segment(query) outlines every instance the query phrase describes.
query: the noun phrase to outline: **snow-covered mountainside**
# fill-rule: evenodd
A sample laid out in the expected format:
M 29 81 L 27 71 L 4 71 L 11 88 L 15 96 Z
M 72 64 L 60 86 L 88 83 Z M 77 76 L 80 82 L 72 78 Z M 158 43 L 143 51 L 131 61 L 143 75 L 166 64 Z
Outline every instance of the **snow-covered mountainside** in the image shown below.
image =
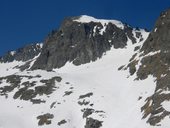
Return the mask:
M 165 54 L 169 52 L 167 46 L 165 51 L 157 45 L 160 39 L 169 41 L 169 37 L 161 36 L 157 39 L 155 33 L 163 34 L 164 29 L 156 22 L 156 29 L 150 33 L 142 29 L 137 29 L 115 20 L 104 20 L 96 19 L 92 17 L 84 15 L 79 17 L 73 17 L 65 19 L 58 31 L 54 31 L 48 36 L 43 45 L 37 44 L 20 52 L 10 52 L 5 56 L 1 57 L 0 70 L 0 128 L 89 128 L 166 128 L 170 125 L 169 120 L 170 111 L 168 78 L 168 55 L 162 59 L 160 52 Z M 165 17 L 159 20 L 169 26 L 170 10 L 168 10 L 159 17 Z M 155 48 L 154 42 L 157 42 L 156 46 L 156 50 L 152 50 Z M 27 59 L 22 59 L 25 55 Z M 28 53 L 27 51 L 33 51 Z

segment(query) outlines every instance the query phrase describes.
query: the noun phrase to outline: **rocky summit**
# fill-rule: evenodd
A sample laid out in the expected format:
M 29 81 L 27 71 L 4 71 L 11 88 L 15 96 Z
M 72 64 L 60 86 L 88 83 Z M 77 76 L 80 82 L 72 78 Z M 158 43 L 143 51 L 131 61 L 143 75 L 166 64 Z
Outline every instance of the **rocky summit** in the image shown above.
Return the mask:
M 85 15 L 65 18 L 58 30 L 53 30 L 47 37 L 43 43 L 37 43 L 31 44 L 17 50 L 9 52 L 0 58 L 0 128 L 91 128 L 168 128 L 170 125 L 170 84 L 170 57 L 169 53 L 170 49 L 170 28 L 170 9 L 162 12 L 155 24 L 154 29 L 148 33 L 145 29 L 135 28 L 129 25 L 116 20 L 111 20 L 97 19 L 93 17 Z

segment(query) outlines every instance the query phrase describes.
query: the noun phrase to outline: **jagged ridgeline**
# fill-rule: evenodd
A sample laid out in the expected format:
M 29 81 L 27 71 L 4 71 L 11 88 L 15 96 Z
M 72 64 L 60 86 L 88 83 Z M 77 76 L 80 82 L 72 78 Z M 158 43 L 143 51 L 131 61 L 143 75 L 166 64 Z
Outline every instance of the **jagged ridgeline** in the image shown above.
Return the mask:
M 16 51 L 10 51 L 4 55 L 5 56 L 0 57 L 0 62 L 6 63 L 6 62 L 21 61 L 27 61 L 33 59 L 36 55 L 37 57 L 39 53 L 40 55 L 42 48 L 43 44 L 41 43 L 33 43 L 35 44 L 30 44 L 25 46 L 25 47 L 17 49 Z

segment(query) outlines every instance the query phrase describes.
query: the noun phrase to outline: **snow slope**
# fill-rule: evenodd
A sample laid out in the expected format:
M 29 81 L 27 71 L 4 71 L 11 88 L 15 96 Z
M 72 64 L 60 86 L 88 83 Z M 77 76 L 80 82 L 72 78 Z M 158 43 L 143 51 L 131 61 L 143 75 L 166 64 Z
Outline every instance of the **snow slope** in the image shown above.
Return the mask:
M 112 49 L 104 54 L 102 58 L 97 60 L 97 61 L 82 65 L 78 66 L 74 66 L 72 63 L 68 63 L 63 67 L 59 69 L 55 69 L 50 72 L 40 70 L 30 71 L 26 70 L 22 72 L 14 68 L 12 68 L 19 64 L 15 62 L 6 64 L 0 64 L 0 72 L 1 76 L 5 76 L 13 74 L 23 76 L 25 75 L 30 76 L 36 76 L 38 75 L 42 77 L 22 78 L 21 83 L 28 81 L 36 81 L 36 85 L 32 88 L 39 86 L 43 83 L 39 82 L 44 79 L 49 79 L 56 76 L 60 76 L 63 80 L 60 82 L 55 82 L 56 89 L 52 94 L 48 95 L 39 95 L 36 97 L 46 101 L 45 103 L 38 104 L 34 104 L 31 102 L 18 99 L 13 100 L 13 95 L 19 89 L 17 88 L 8 94 L 8 98 L 3 97 L 5 96 L 0 96 L 0 128 L 36 128 L 40 127 L 45 128 L 84 128 L 86 122 L 86 118 L 83 118 L 83 110 L 88 109 L 93 109 L 93 113 L 87 116 L 100 121 L 103 121 L 102 128 L 152 128 L 148 123 L 147 125 L 146 120 L 142 120 L 141 106 L 145 103 L 145 99 L 154 93 L 155 85 L 154 79 L 151 75 L 148 79 L 141 81 L 134 80 L 136 75 L 130 76 L 128 71 L 124 70 L 118 71 L 119 67 L 128 63 L 130 58 L 134 54 L 134 50 L 135 46 L 142 45 L 143 42 L 137 43 L 133 45 L 131 41 L 129 40 L 125 49 Z M 38 126 L 37 116 L 48 113 L 55 115 L 54 116 L 50 125 Z M 9 84 L 4 80 L 0 86 L 2 87 Z M 67 122 L 61 125 L 57 124 L 63 120 Z M 143 32 L 143 36 L 147 37 L 149 33 Z M 166 124 L 169 120 L 165 121 L 165 125 Z M 86 94 L 90 94 L 89 96 L 85 96 Z M 24 62 L 18 62 L 22 64 Z M 86 104 L 80 104 L 82 103 L 88 103 Z

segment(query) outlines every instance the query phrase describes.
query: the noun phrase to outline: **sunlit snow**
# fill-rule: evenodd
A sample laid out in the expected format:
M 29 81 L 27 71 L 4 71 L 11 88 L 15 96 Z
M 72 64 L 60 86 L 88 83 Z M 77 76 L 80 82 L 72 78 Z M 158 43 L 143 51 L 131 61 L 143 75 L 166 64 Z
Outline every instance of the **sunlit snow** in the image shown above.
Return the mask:
M 118 71 L 119 67 L 128 63 L 130 58 L 134 53 L 134 48 L 139 45 L 138 43 L 133 45 L 130 39 L 127 43 L 127 47 L 123 49 L 117 49 L 111 48 L 102 58 L 90 63 L 78 66 L 74 66 L 72 63 L 68 63 L 63 67 L 59 69 L 55 69 L 51 72 L 44 71 L 40 70 L 30 71 L 26 71 L 20 72 L 18 69 L 12 68 L 18 65 L 21 65 L 25 62 L 14 62 L 5 64 L 3 63 L 0 64 L 0 76 L 5 76 L 13 74 L 20 75 L 29 75 L 33 76 L 40 75 L 40 78 L 34 78 L 30 81 L 37 81 L 36 86 L 40 85 L 40 80 L 45 79 L 49 79 L 55 76 L 61 76 L 63 80 L 59 83 L 56 82 L 56 87 L 58 87 L 49 97 L 45 95 L 39 96 L 37 97 L 43 99 L 47 102 L 46 103 L 40 104 L 33 104 L 28 101 L 19 100 L 19 99 L 14 100 L 13 96 L 17 89 L 10 93 L 7 99 L 1 96 L 0 99 L 1 103 L 0 108 L 0 128 L 39 128 L 38 123 L 37 116 L 42 115 L 40 114 L 50 113 L 54 114 L 54 119 L 52 119 L 52 124 L 50 125 L 40 126 L 43 128 L 84 128 L 85 123 L 85 119 L 82 118 L 82 114 L 81 110 L 85 108 L 92 108 L 99 111 L 105 112 L 101 114 L 95 113 L 88 116 L 101 121 L 103 121 L 102 128 L 152 128 L 148 123 L 147 125 L 146 120 L 142 120 L 141 106 L 145 103 L 145 99 L 149 96 L 153 94 L 156 85 L 152 76 L 148 77 L 147 79 L 142 81 L 138 81 L 134 80 L 136 76 L 129 76 L 129 72 L 126 70 Z M 88 93 L 93 92 L 93 96 L 84 99 L 94 105 L 93 106 L 87 105 L 82 105 L 82 106 L 78 104 L 79 96 Z M 97 22 L 98 20 L 87 16 L 83 16 L 77 21 L 82 22 L 88 22 L 93 21 Z M 110 22 L 114 23 L 121 26 L 123 25 L 120 22 L 116 21 L 110 21 L 100 20 L 102 24 Z M 65 124 L 60 126 L 59 127 L 57 123 L 63 119 L 64 119 L 68 122 Z M 68 96 L 64 96 L 64 92 L 70 90 L 72 87 L 72 94 Z M 54 101 L 61 104 L 56 104 L 56 108 L 50 108 L 50 106 Z M 142 32 L 146 40 L 148 33 Z M 22 83 L 29 79 L 26 78 L 21 81 Z M 142 97 L 141 101 L 138 97 Z M 35 61 L 36 57 L 32 60 Z M 140 42 L 141 45 L 144 42 Z M 4 80 L 4 86 L 6 84 Z

